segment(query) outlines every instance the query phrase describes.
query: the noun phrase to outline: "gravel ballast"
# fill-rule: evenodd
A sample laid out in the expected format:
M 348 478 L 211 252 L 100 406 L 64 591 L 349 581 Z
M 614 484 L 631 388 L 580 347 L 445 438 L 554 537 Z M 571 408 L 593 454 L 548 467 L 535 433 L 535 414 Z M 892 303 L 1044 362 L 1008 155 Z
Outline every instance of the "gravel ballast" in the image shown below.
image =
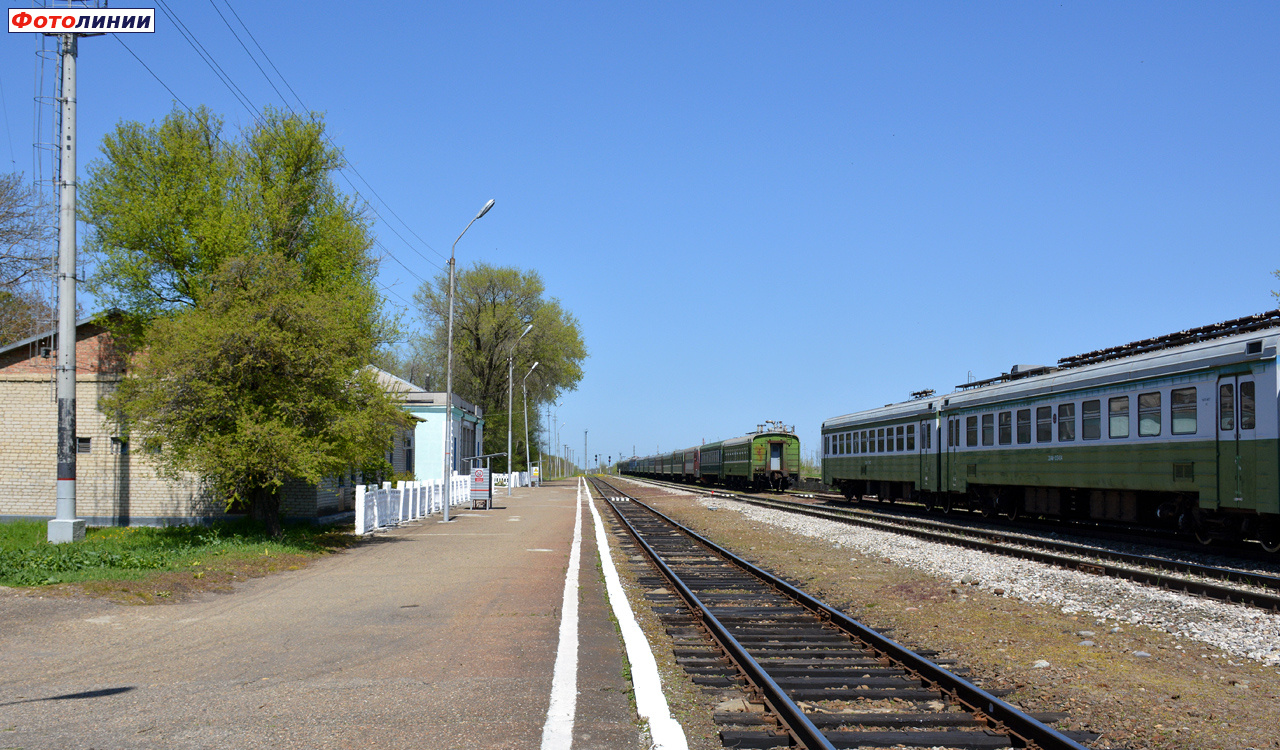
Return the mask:
M 1280 665 L 1280 615 L 1241 605 L 1220 602 L 1119 579 L 1115 579 L 869 529 L 717 499 L 700 499 L 705 508 L 731 508 L 753 521 L 766 523 L 934 575 L 957 585 L 966 585 L 1032 604 L 1052 606 L 1068 614 L 1081 613 L 1095 617 L 1101 627 L 1141 626 L 1167 632 L 1178 638 L 1199 641 L 1234 656 L 1253 660 L 1268 666 Z

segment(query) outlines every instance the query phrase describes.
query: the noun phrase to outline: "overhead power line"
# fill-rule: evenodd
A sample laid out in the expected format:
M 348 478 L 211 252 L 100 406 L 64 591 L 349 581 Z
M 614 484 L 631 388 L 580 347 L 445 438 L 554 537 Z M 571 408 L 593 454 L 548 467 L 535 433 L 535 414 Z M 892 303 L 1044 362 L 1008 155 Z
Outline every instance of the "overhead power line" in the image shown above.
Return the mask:
M 256 122 L 260 124 L 259 110 L 252 100 L 227 72 L 165 0 L 158 0 L 162 10 L 168 15 L 183 38 Z M 379 211 L 374 201 L 369 200 L 345 173 L 349 169 L 378 201 L 412 236 L 442 259 L 443 255 L 423 239 L 398 215 L 354 165 L 344 160 L 343 167 L 339 170 L 355 195 L 363 201 L 380 221 L 409 249 L 434 268 L 442 270 L 442 265 L 425 256 Z M 300 116 L 247 46 L 214 1 L 210 0 L 216 12 L 275 92 L 287 110 L 296 116 Z M 310 111 L 228 1 L 223 1 L 266 61 L 304 111 Z M 171 87 L 126 44 L 115 35 L 122 45 L 173 98 L 190 113 L 195 111 L 181 99 Z M 425 284 L 425 279 L 414 271 L 388 248 L 378 241 L 377 246 L 414 278 Z M 333 148 L 339 148 L 326 133 L 325 138 Z

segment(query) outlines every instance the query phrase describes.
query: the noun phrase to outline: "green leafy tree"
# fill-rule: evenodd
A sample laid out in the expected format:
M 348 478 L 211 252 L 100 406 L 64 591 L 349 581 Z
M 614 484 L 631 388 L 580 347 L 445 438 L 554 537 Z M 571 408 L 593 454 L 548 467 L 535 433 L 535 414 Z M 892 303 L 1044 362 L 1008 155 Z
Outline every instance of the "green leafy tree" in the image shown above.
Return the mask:
M 130 429 L 146 442 L 164 446 L 161 461 L 166 472 L 195 472 L 221 488 L 229 503 L 241 502 L 278 528 L 279 488 L 291 477 L 314 482 L 341 471 L 380 463 L 400 413 L 387 395 L 372 390 L 361 370 L 390 332 L 376 293 L 369 226 L 360 208 L 337 190 L 331 175 L 344 164 L 341 154 L 325 137 L 322 119 L 268 110 L 236 139 L 224 138 L 221 121 L 204 108 L 192 113 L 176 110 L 157 126 L 123 123 L 104 139 L 103 158 L 93 163 L 83 193 L 84 218 L 94 230 L 85 246 L 99 261 L 90 285 L 99 300 L 126 313 L 116 331 L 120 344 L 136 356 L 114 404 Z
M 386 395 L 365 366 L 376 339 L 361 314 L 365 307 L 359 288 L 318 292 L 304 281 L 299 265 L 274 252 L 231 257 L 205 280 L 212 288 L 195 307 L 155 320 L 147 331 L 147 348 L 134 358 L 131 374 L 106 404 L 121 412 L 143 444 L 159 450 L 158 461 L 163 472 L 174 477 L 190 471 L 214 483 L 228 503 L 244 503 L 278 535 L 280 490 L 292 477 L 314 483 L 352 468 L 379 462 L 396 426 L 405 424 L 405 415 Z
M 520 445 L 513 444 L 516 468 L 527 467 L 528 449 L 523 445 L 524 429 L 520 382 L 535 360 L 540 364 L 526 382 L 529 389 L 529 439 L 537 445 L 538 405 L 575 389 L 583 376 L 582 363 L 588 355 L 577 319 L 554 298 L 546 298 L 544 283 L 537 272 L 479 263 L 458 273 L 455 280 L 454 337 L 454 391 L 483 409 L 485 417 L 485 454 L 506 451 L 508 374 L 508 358 L 514 350 L 514 438 Z M 419 288 L 414 299 L 426 325 L 426 332 L 414 339 L 412 355 L 398 362 L 403 377 L 411 367 L 416 382 L 428 381 L 432 390 L 444 391 L 447 345 L 448 303 L 448 276 L 446 271 Z M 528 324 L 534 325 L 529 334 L 515 345 Z
M 88 286 L 101 302 L 127 312 L 137 334 L 153 318 L 198 305 L 226 259 L 250 253 L 274 252 L 299 265 L 304 281 L 316 290 L 329 290 L 355 283 L 369 288 L 369 314 L 375 314 L 378 296 L 372 292 L 374 264 L 368 252 L 372 244 L 368 223 L 356 203 L 338 191 L 330 174 L 344 165 L 341 153 L 325 139 L 323 121 L 316 115 L 300 117 L 269 109 L 235 141 L 223 138 L 221 120 L 202 107 L 193 113 L 175 109 L 158 127 L 125 121 L 103 140 L 103 158 L 92 163 L 82 197 L 84 220 L 94 228 L 85 249 L 97 259 L 97 269 Z

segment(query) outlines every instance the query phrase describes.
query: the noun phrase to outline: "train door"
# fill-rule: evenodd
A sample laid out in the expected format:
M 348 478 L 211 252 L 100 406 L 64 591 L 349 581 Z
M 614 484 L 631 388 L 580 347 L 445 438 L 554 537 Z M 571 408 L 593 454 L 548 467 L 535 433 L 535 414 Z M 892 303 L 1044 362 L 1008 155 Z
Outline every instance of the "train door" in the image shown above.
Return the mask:
M 783 469 L 783 443 L 770 443 L 769 472 L 781 472 Z
M 1218 380 L 1217 470 L 1219 507 L 1240 507 L 1256 501 L 1255 490 L 1256 469 L 1255 460 L 1255 439 L 1257 421 L 1256 402 L 1256 383 L 1252 375 L 1223 376 Z
M 946 452 L 946 459 L 944 471 L 944 481 L 942 485 L 942 491 L 956 491 L 958 461 L 957 450 L 959 446 L 959 419 L 955 417 L 950 417 L 946 419 L 947 427 Z
M 922 421 L 917 424 L 918 437 L 917 446 L 919 469 L 919 477 L 917 487 L 918 491 L 928 491 L 933 489 L 935 479 L 932 464 L 930 460 L 930 450 L 932 439 L 932 421 Z

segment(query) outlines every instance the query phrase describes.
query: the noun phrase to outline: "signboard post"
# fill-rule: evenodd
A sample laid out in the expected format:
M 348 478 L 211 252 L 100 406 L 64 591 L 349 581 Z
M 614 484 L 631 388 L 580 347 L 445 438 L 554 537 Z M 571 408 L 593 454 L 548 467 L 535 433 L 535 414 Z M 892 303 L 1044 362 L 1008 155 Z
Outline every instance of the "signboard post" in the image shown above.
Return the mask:
M 471 487 L 470 494 L 473 510 L 485 510 L 489 509 L 492 496 L 492 489 L 490 481 L 490 469 L 482 467 L 474 467 L 471 471 Z

